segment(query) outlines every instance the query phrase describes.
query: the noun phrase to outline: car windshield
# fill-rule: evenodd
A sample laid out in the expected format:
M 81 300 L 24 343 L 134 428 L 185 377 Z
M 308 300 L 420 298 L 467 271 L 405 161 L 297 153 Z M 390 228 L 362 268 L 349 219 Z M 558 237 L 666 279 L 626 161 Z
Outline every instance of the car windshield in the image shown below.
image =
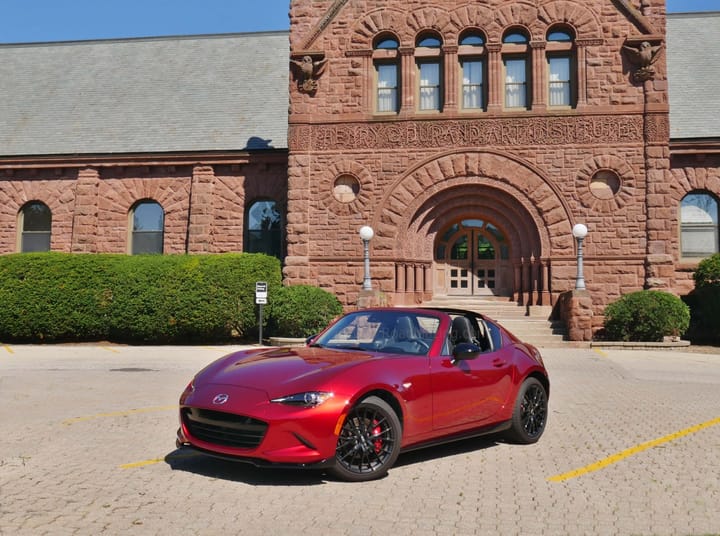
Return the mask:
M 348 314 L 339 320 L 326 332 L 314 341 L 312 345 L 337 349 L 366 350 L 388 353 L 420 355 L 426 355 L 436 336 L 441 320 L 434 316 L 399 310 L 397 311 L 360 311 Z

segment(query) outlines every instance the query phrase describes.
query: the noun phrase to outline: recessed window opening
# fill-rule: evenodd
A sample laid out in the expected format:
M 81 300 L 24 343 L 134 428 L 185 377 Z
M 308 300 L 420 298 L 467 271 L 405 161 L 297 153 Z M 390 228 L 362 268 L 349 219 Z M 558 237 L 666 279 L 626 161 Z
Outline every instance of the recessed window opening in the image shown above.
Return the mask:
M 131 211 L 132 230 L 131 239 L 131 254 L 163 254 L 164 230 L 164 211 L 159 203 L 151 200 L 145 200 L 137 203 Z
M 50 209 L 45 203 L 38 201 L 33 201 L 24 205 L 19 214 L 19 228 L 21 229 L 20 252 L 39 252 L 50 251 L 51 238 L 52 216 Z

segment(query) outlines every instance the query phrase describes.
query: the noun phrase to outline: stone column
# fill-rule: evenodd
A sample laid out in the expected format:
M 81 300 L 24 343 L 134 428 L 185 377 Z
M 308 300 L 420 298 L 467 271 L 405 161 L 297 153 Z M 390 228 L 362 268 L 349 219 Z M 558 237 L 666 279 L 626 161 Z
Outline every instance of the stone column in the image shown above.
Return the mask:
M 311 156 L 306 155 L 295 155 L 291 154 L 289 158 L 288 179 L 288 200 L 286 234 L 287 238 L 287 253 L 283 270 L 284 277 L 289 284 L 317 284 L 310 278 L 309 255 L 310 250 L 309 235 L 309 217 L 308 210 L 311 192 L 310 187 L 309 168 Z M 290 126 L 290 133 L 291 137 L 296 135 L 297 126 Z
M 458 110 L 458 96 L 459 92 L 458 81 L 459 68 L 458 59 L 458 46 L 453 46 L 447 45 L 443 47 L 443 61 L 445 84 L 443 111 L 448 111 L 453 112 Z
M 646 228 L 647 240 L 645 266 L 645 288 L 669 290 L 674 286 L 675 273 L 673 257 L 670 247 L 673 242 L 673 233 L 677 233 L 677 207 L 670 193 L 670 187 L 672 180 L 670 173 L 669 131 L 669 114 L 666 102 L 659 102 L 659 93 L 655 91 L 657 85 L 666 86 L 666 82 L 650 80 L 645 82 L 645 102 L 644 125 L 647 223 Z
M 401 102 L 400 115 L 407 115 L 414 112 L 415 102 L 415 78 L 414 48 L 404 47 L 399 49 L 400 58 L 401 90 Z
M 206 253 L 211 252 L 213 215 L 213 194 L 215 178 L 213 166 L 198 165 L 193 168 L 193 175 L 191 179 L 189 202 L 187 235 L 186 240 L 186 253 Z
M 97 243 L 98 227 L 99 195 L 100 177 L 97 168 L 85 168 L 79 170 L 77 178 L 71 240 L 71 253 L 95 253 L 99 252 Z
M 504 91 L 503 93 L 504 82 L 503 78 L 504 74 L 500 53 L 502 46 L 500 43 L 493 43 L 486 46 L 488 53 L 488 105 L 487 107 L 488 111 L 501 111 L 504 105 Z
M 531 59 L 533 76 L 531 100 L 531 109 L 534 111 L 544 111 L 547 107 L 546 86 L 547 88 L 547 69 L 545 57 L 546 42 L 531 41 L 530 44 L 532 55 Z

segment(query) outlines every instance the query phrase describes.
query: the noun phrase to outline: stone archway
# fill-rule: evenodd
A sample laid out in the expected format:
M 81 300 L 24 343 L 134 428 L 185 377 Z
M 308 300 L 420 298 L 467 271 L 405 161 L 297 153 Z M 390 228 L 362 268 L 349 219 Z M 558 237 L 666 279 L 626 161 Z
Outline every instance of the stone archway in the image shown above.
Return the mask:
M 551 255 L 561 255 L 573 251 L 570 212 L 560 192 L 533 166 L 511 155 L 490 151 L 455 151 L 432 158 L 409 170 L 387 190 L 372 225 L 377 231 L 375 249 L 395 261 L 397 294 L 415 293 L 413 301 L 417 301 L 418 290 L 424 296 L 446 292 L 453 288 L 446 271 L 444 280 L 441 275 L 442 260 L 447 261 L 452 255 L 437 249 L 443 244 L 442 238 L 452 227 L 466 220 L 479 220 L 486 231 L 488 223 L 498 230 L 506 242 L 507 251 L 497 259 L 503 274 L 494 274 L 497 293 L 510 295 L 519 302 L 549 305 L 551 301 L 551 277 L 549 261 Z M 411 301 L 399 296 L 400 303 Z M 483 235 L 481 228 L 473 238 Z

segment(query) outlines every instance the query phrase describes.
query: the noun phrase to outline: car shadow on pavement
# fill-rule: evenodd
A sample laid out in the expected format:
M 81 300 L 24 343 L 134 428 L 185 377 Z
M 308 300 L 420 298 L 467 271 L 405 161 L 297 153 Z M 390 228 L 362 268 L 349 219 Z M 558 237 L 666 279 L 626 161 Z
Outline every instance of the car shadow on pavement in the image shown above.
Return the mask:
M 192 473 L 207 477 L 245 483 L 253 485 L 282 486 L 303 486 L 324 484 L 326 479 L 322 471 L 310 469 L 260 468 L 248 463 L 231 461 L 213 457 L 187 448 L 179 448 L 165 456 L 165 462 L 174 470 Z
M 257 467 L 248 463 L 231 461 L 206 455 L 188 448 L 179 448 L 165 456 L 165 462 L 174 470 L 187 472 L 210 478 L 220 479 L 253 485 L 276 486 L 305 486 L 325 484 L 329 480 L 334 480 L 324 471 L 316 469 Z M 396 462 L 395 467 L 418 464 L 434 460 L 473 452 L 496 446 L 499 442 L 491 436 L 483 436 L 416 450 L 401 454 Z
M 427 462 L 434 460 L 473 452 L 493 447 L 499 444 L 501 438 L 490 435 L 486 435 L 477 437 L 459 440 L 434 446 L 427 447 L 407 452 L 401 454 L 395 464 L 395 467 Z

